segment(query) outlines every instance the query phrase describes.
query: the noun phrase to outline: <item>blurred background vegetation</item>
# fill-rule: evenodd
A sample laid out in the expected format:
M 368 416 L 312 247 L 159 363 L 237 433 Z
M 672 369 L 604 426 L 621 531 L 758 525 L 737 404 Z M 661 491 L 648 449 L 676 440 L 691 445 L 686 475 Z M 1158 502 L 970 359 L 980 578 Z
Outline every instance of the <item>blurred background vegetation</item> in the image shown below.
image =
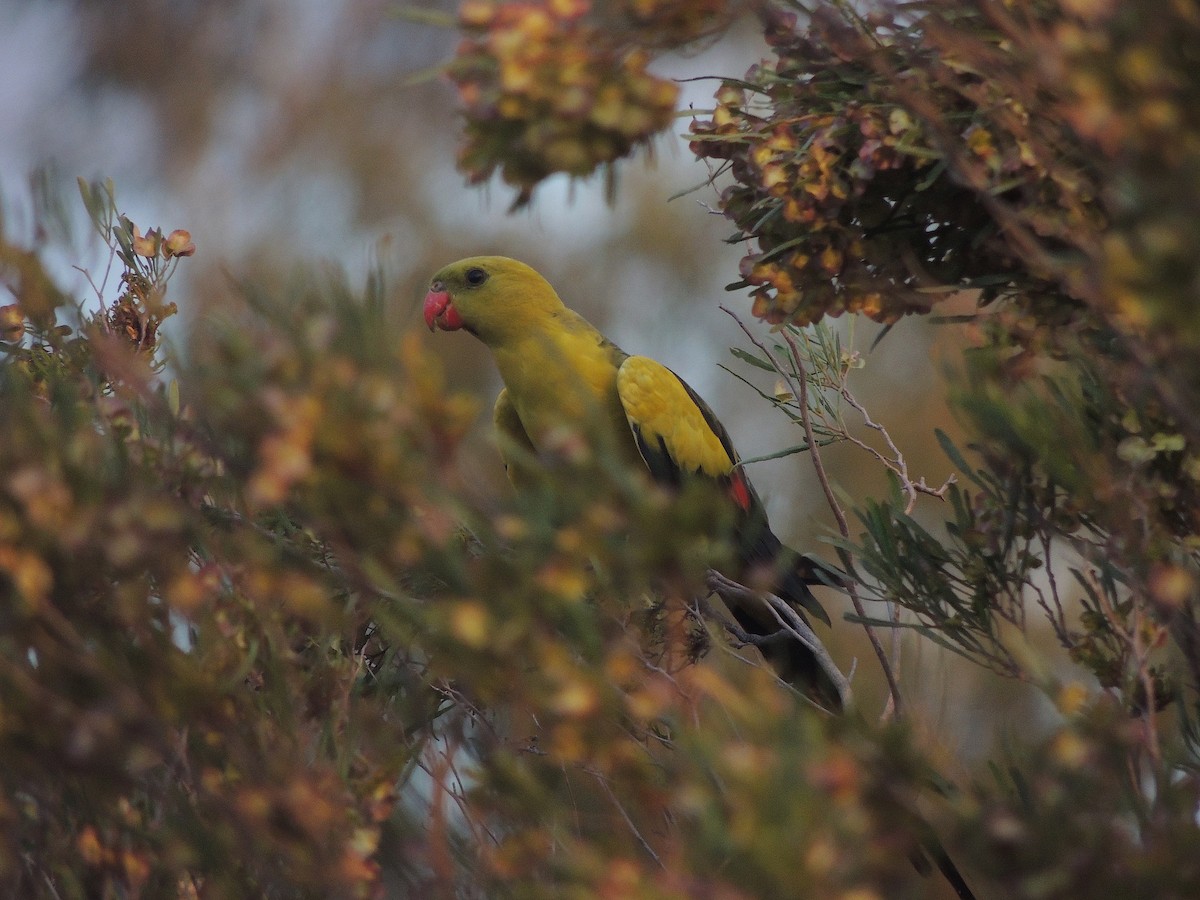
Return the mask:
M 1200 887 L 1195 717 L 1200 364 L 1197 358 L 1200 13 L 1192 3 L 942 1 L 882 6 L 634 0 L 399 5 L 379 2 L 0 3 L 0 186 L 4 189 L 0 308 L 0 882 L 11 896 L 746 896 L 879 897 L 951 895 L 908 863 L 933 828 L 982 897 L 1194 896 Z M 828 589 L 830 651 L 852 678 L 857 709 L 838 719 L 815 710 L 686 614 L 704 579 L 697 510 L 603 465 L 536 498 L 511 495 L 483 415 L 498 385 L 481 346 L 419 333 L 418 302 L 429 273 L 456 257 L 494 251 L 528 260 L 622 347 L 665 361 L 710 400 L 748 459 L 801 445 L 797 382 L 805 378 L 848 534 L 842 537 L 805 452 L 750 465 L 781 537 L 851 568 L 866 619 L 904 626 L 882 636 L 900 683 L 900 715 L 850 602 Z M 718 307 L 745 320 L 773 362 Z

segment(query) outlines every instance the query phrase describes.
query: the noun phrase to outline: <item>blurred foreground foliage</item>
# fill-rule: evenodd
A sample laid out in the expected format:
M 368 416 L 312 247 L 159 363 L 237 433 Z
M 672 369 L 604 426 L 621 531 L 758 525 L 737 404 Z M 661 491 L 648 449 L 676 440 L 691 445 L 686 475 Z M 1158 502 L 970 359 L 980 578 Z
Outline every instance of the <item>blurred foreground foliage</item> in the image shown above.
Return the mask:
M 903 624 L 987 667 L 1041 686 L 1059 714 L 1050 726 L 1010 736 L 1007 753 L 976 772 L 951 767 L 908 722 L 821 715 L 689 613 L 712 557 L 703 498 L 669 496 L 596 458 L 544 491 L 495 508 L 473 499 L 455 455 L 478 405 L 447 390 L 420 338 L 406 332 L 381 273 L 358 289 L 330 270 L 232 284 L 196 300 L 194 324 L 177 359 L 159 342 L 171 274 L 195 249 L 185 231 L 141 230 L 117 213 L 110 184 L 84 185 L 84 202 L 122 277 L 89 298 L 70 296 L 47 270 L 51 227 L 26 243 L 0 239 L 0 277 L 13 298 L 0 312 L 0 888 L 10 896 L 82 897 L 535 896 L 924 898 L 947 888 L 915 874 L 908 857 L 936 831 L 982 897 L 1194 897 L 1200 890 L 1197 583 L 1196 319 L 1194 51 L 1200 20 L 1191 4 L 928 2 L 858 13 L 843 4 L 757 6 L 774 58 L 719 87 L 715 113 L 692 126 L 696 152 L 730 164 L 721 205 L 753 247 L 743 270 L 761 317 L 800 324 L 848 310 L 891 322 L 962 289 L 979 292 L 954 401 L 972 438 L 966 451 L 943 442 L 964 483 L 946 488 L 939 526 L 895 459 L 896 494 L 864 504 L 840 548 L 863 596 L 904 607 Z M 501 168 L 525 198 L 544 175 L 608 164 L 669 123 L 674 87 L 647 74 L 647 57 L 719 33 L 734 11 L 723 3 L 464 3 L 468 39 L 452 71 L 466 103 L 469 172 Z M 824 438 L 841 436 L 852 360 L 815 330 L 794 330 L 757 363 L 809 386 Z M 1025 638 L 1042 619 L 1079 667 L 1064 677 Z M 766 397 L 799 418 L 797 391 Z
M 554 0 L 550 2 L 499 2 L 495 0 L 468 0 L 460 6 L 458 22 L 466 37 L 446 72 L 458 90 L 466 116 L 465 140 L 458 162 L 473 181 L 484 181 L 498 169 L 504 181 L 518 190 L 516 206 L 528 203 L 537 184 L 555 172 L 585 177 L 601 166 L 611 174 L 611 165 L 673 123 L 679 91 L 676 83 L 648 72 L 647 66 L 657 52 L 690 44 L 719 32 L 731 22 L 735 5 L 726 0 L 694 0 L 688 4 L 665 0 L 617 0 L 596 4 L 586 0 Z
M 52 285 L 41 244 L 26 252 L 6 243 L 5 281 L 16 301 L 7 306 L 0 380 L 0 611 L 0 886 L 8 896 L 94 897 L 403 896 L 426 890 L 469 896 L 517 895 L 926 896 L 926 886 L 907 862 L 927 828 L 916 800 L 933 775 L 905 729 L 818 717 L 758 665 L 694 665 L 711 641 L 689 611 L 710 557 L 705 498 L 671 497 L 596 459 L 588 479 L 571 478 L 505 509 L 469 504 L 453 457 L 478 404 L 448 392 L 418 336 L 404 333 L 380 275 L 354 291 L 339 274 L 312 271 L 280 285 L 241 283 L 205 300 L 182 358 L 172 358 L 148 327 L 175 310 L 165 299 L 174 265 L 196 250 L 184 232 L 146 234 L 116 212 L 111 184 L 83 185 L 86 203 L 122 274 L 117 297 L 96 314 Z
M 858 312 L 889 326 L 951 298 L 974 300 L 975 312 L 942 320 L 958 328 L 968 349 L 955 366 L 952 402 L 969 437 L 964 448 L 939 435 L 961 482 L 936 491 L 914 480 L 895 447 L 874 456 L 896 478 L 894 494 L 864 503 L 836 542 L 864 600 L 895 603 L 907 612 L 899 621 L 881 612 L 854 616 L 866 624 L 907 627 L 988 669 L 1044 687 L 1059 702 L 1064 670 L 1033 649 L 1039 630 L 1051 636 L 1091 680 L 1093 712 L 1114 705 L 1100 732 L 1127 740 L 1129 808 L 1092 809 L 1110 822 L 1127 814 L 1165 881 L 1156 892 L 1180 896 L 1195 886 L 1195 868 L 1158 842 L 1195 841 L 1194 778 L 1200 669 L 1200 417 L 1200 344 L 1195 313 L 1200 274 L 1200 177 L 1200 13 L 1194 3 L 950 0 L 860 4 L 784 1 L 691 7 L 708 27 L 647 35 L 617 27 L 624 44 L 649 55 L 711 37 L 741 11 L 755 15 L 769 54 L 741 76 L 721 78 L 712 111 L 695 111 L 689 135 L 692 152 L 710 164 L 720 211 L 737 226 L 729 241 L 747 246 L 735 290 L 750 288 L 752 314 L 779 327 L 782 340 L 740 357 L 779 376 L 776 393 L 763 396 L 800 424 L 805 384 L 818 442 L 854 440 L 844 416 L 860 412 L 869 428 L 879 428 L 854 401 L 846 377 L 861 360 L 841 356 L 828 331 L 801 329 L 826 317 Z M 1066 857 L 1031 890 L 1048 896 L 1128 891 L 1133 872 L 1105 866 L 1103 880 L 1085 883 Z M 597 82 L 622 77 L 564 30 L 556 31 L 555 59 L 580 65 Z M 538 160 L 546 172 L 582 173 L 534 147 L 497 144 L 516 161 Z M 579 21 L 610 22 L 626 3 L 568 3 Z M 1168 782 L 1184 816 L 1162 832 L 1152 827 Z M 464 96 L 469 136 L 500 134 L 469 96 Z M 912 508 L 921 492 L 942 496 L 950 512 Z M 502 4 L 515 17 L 562 4 Z M 571 110 L 550 113 L 562 129 L 581 121 Z M 589 132 L 576 127 L 575 140 L 590 146 Z

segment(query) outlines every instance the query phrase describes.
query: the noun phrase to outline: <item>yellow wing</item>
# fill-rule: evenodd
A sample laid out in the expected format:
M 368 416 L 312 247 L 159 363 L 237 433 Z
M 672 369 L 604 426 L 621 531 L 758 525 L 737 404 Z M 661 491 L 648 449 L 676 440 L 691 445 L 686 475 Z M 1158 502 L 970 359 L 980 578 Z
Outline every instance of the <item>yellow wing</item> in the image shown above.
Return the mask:
M 819 574 L 824 566 L 785 548 L 770 528 L 763 504 L 740 466 L 729 435 L 703 399 L 672 371 L 647 357 L 631 356 L 622 363 L 617 374 L 618 393 L 639 452 L 654 478 L 661 481 L 678 485 L 685 476 L 697 473 L 715 480 L 739 508 L 740 516 L 736 531 L 736 547 L 743 567 L 761 564 L 776 570 L 778 594 L 796 606 L 803 607 L 828 625 L 829 617 L 806 585 L 829 582 L 829 577 Z M 751 627 L 739 616 L 743 626 L 755 633 L 762 633 Z
M 663 481 L 678 482 L 684 474 L 700 473 L 715 479 L 729 478 L 733 472 L 737 457 L 727 434 L 707 405 L 671 370 L 647 357 L 630 356 L 620 365 L 617 376 L 617 391 L 628 422 L 643 458 L 654 476 Z
M 536 450 L 510 399 L 507 388 L 501 391 L 497 398 L 493 412 L 493 421 L 497 434 L 499 450 L 511 483 L 519 490 L 527 488 L 536 477 L 534 465 L 537 455 Z

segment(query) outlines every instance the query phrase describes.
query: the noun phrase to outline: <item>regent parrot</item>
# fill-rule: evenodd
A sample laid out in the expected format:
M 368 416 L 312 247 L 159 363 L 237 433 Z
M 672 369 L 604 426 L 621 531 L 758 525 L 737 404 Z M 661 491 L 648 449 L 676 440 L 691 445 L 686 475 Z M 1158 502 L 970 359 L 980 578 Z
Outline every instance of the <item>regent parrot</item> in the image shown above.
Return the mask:
M 480 256 L 453 262 L 434 275 L 424 303 L 424 318 L 430 329 L 466 330 L 482 341 L 492 352 L 505 385 L 495 404 L 494 423 L 509 445 L 524 451 L 505 460 L 511 480 L 520 487 L 522 460 L 555 450 L 566 434 L 581 434 L 607 441 L 632 464 L 644 465 L 655 479 L 672 485 L 694 477 L 709 479 L 727 494 L 736 511 L 738 580 L 754 582 L 756 573 L 768 573 L 774 592 L 804 616 L 803 610 L 829 624 L 829 618 L 807 586 L 832 580 L 823 564 L 786 548 L 770 529 L 762 502 L 740 466 L 729 435 L 704 400 L 674 372 L 649 358 L 625 353 L 579 315 L 565 306 L 551 285 L 531 267 L 506 257 Z M 787 634 L 761 602 L 740 602 L 729 607 L 742 630 L 757 637 L 778 636 L 760 647 L 780 676 L 833 710 L 840 708 L 840 694 L 806 646 Z M 921 826 L 923 846 L 961 899 L 974 900 L 969 887 L 928 826 Z M 919 853 L 912 860 L 923 873 L 929 865 Z
M 430 329 L 467 330 L 490 348 L 505 385 L 495 404 L 494 423 L 510 444 L 528 452 L 525 458 L 549 451 L 567 432 L 602 437 L 633 464 L 644 465 L 657 481 L 675 485 L 692 476 L 710 479 L 727 494 L 735 507 L 738 580 L 770 584 L 774 592 L 793 606 L 829 624 L 828 616 L 807 586 L 830 580 L 820 576 L 820 564 L 785 547 L 770 529 L 762 502 L 741 467 L 728 434 L 704 400 L 672 371 L 650 358 L 626 354 L 574 311 L 566 307 L 551 285 L 531 267 L 508 257 L 484 256 L 459 260 L 434 274 L 424 305 L 424 318 Z M 839 694 L 808 648 L 785 631 L 760 601 L 731 605 L 731 612 L 744 632 L 760 637 L 778 635 L 760 648 L 781 677 L 833 709 L 840 706 Z M 520 461 L 506 458 L 511 479 L 520 486 Z

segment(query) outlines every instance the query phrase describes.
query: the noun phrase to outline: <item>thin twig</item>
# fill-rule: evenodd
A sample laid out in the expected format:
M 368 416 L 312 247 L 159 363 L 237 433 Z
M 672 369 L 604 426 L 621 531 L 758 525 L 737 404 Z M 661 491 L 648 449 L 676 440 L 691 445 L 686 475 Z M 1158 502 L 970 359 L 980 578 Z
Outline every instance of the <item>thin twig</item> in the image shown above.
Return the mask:
M 721 614 L 702 598 L 697 598 L 688 610 L 700 621 L 715 620 L 737 643 L 737 648 L 726 642 L 718 642 L 718 648 L 744 665 L 766 671 L 774 677 L 777 684 L 797 697 L 819 709 L 823 709 L 813 699 L 779 676 L 770 665 L 765 665 L 761 656 L 757 661 L 737 651 L 744 646 L 760 647 L 770 642 L 774 636 L 758 636 L 749 633 L 734 621 Z
M 811 373 L 805 372 L 805 381 L 819 389 L 814 397 L 810 392 L 809 396 L 813 401 L 808 410 L 820 421 L 814 423 L 814 433 L 829 434 L 831 439 L 847 441 L 869 454 L 898 477 L 907 499 L 905 513 L 911 513 L 919 494 L 923 493 L 944 500 L 949 487 L 958 480 L 952 472 L 939 487 L 929 486 L 924 477 L 914 481 L 910 475 L 906 459 L 884 426 L 873 420 L 863 404 L 850 391 L 846 382 L 846 368 L 822 339 L 817 339 L 816 348 L 807 335 L 803 335 L 807 359 L 815 366 Z M 852 434 L 842 419 L 841 410 L 835 410 L 826 393 L 833 394 L 858 413 L 865 427 L 878 433 L 886 444 L 890 455 L 884 453 Z M 794 381 L 798 376 L 798 368 L 793 364 L 789 380 Z M 799 422 L 801 415 L 789 412 L 791 417 Z M 787 405 L 799 407 L 798 399 Z M 790 341 L 794 355 L 797 347 Z M 780 371 L 785 377 L 790 373 Z
M 629 814 L 612 789 L 607 779 L 603 774 L 592 769 L 585 769 L 593 775 L 604 790 L 636 839 L 643 849 L 663 871 L 667 871 L 667 867 L 662 861 L 659 856 L 638 828 Z
M 1053 609 L 1039 596 L 1039 600 L 1056 634 L 1063 645 L 1068 647 L 1070 641 L 1063 608 L 1057 584 L 1052 556 L 1052 548 L 1050 536 L 1043 534 L 1041 538 L 1043 559 L 1045 560 L 1045 570 L 1048 580 Z
M 905 509 L 906 514 L 911 513 L 917 500 L 917 493 L 924 493 L 944 500 L 949 487 L 958 482 L 955 473 L 949 474 L 943 484 L 936 488 L 929 485 L 923 476 L 919 481 L 913 481 L 909 474 L 906 459 L 893 442 L 888 431 L 881 425 L 872 420 L 864 408 L 845 386 L 840 386 L 839 393 L 862 417 L 864 426 L 881 434 L 893 456 L 889 457 L 847 431 L 841 435 L 844 439 L 871 454 L 885 466 L 899 477 L 902 489 L 908 497 Z M 795 346 L 790 336 L 786 338 L 796 353 Z
M 715 570 L 709 570 L 707 574 L 707 585 L 725 600 L 731 599 L 742 602 L 757 600 L 765 604 L 780 625 L 790 636 L 803 644 L 813 655 L 820 667 L 837 689 L 843 708 L 848 708 L 852 701 L 852 694 L 850 684 L 822 643 L 802 616 L 788 603 L 772 593 L 756 591 L 730 579 Z M 740 629 L 739 638 L 756 645 L 777 639 L 773 634 L 765 638 L 748 634 Z
M 768 348 L 758 340 L 735 313 L 722 307 L 734 320 L 751 341 L 767 358 L 778 372 L 793 382 L 794 392 L 798 399 L 802 425 L 815 472 L 842 537 L 848 540 L 850 536 L 848 521 L 835 495 L 816 442 L 808 402 L 807 371 L 798 347 L 786 330 L 781 333 L 791 349 L 797 377 L 793 377 L 779 363 Z M 892 699 L 889 704 L 892 715 L 899 719 L 903 712 L 902 700 L 896 676 L 887 654 L 873 626 L 864 622 L 863 627 L 884 673 Z M 867 619 L 866 612 L 854 582 L 850 581 L 845 587 L 859 619 Z M 848 570 L 853 566 L 848 554 L 843 550 L 838 552 Z
M 804 361 L 791 335 L 785 330 L 783 335 L 792 353 L 794 362 L 798 370 L 798 376 L 795 380 L 798 390 L 802 423 L 809 446 L 814 469 L 843 538 L 849 539 L 850 535 L 847 518 L 833 491 L 821 454 L 815 443 L 808 403 L 808 387 Z M 868 625 L 864 629 L 884 672 L 892 699 L 891 708 L 896 719 L 903 714 L 902 700 L 897 679 L 890 661 L 873 627 Z M 851 580 L 846 588 L 857 614 L 865 617 L 865 609 L 854 584 Z M 847 553 L 843 562 L 849 567 L 850 561 Z

